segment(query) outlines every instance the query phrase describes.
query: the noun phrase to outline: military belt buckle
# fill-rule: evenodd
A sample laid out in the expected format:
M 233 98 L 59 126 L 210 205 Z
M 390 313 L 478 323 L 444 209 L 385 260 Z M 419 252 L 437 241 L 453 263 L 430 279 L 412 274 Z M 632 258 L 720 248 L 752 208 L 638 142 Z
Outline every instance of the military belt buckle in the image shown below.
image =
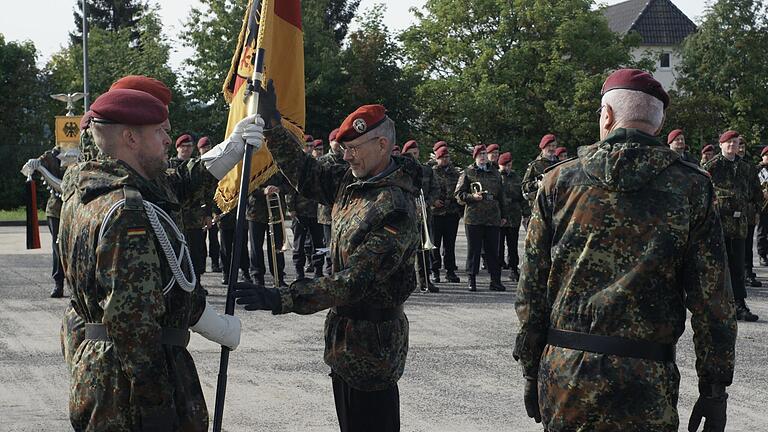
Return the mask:
M 735 218 L 739 218 L 741 217 L 741 213 L 740 211 L 736 211 L 733 213 L 733 217 Z

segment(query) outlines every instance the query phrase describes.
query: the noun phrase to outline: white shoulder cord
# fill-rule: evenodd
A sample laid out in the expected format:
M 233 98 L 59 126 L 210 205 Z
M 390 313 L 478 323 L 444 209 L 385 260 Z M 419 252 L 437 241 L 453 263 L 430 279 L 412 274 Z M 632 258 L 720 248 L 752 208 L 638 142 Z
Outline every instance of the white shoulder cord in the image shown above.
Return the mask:
M 172 219 L 162 208 L 144 199 L 143 204 L 151 226 L 158 240 L 173 274 L 174 278 L 170 280 L 163 290 L 164 295 L 170 291 L 175 280 L 185 292 L 191 292 L 196 285 L 197 281 L 190 254 L 185 238 Z M 169 240 L 165 229 L 160 222 L 157 215 L 158 212 L 163 219 L 170 225 L 176 237 L 180 242 L 180 252 L 176 254 Z M 106 222 L 116 210 L 124 204 L 125 199 L 121 199 L 114 204 L 108 211 L 103 219 L 99 234 L 99 239 L 103 238 L 106 227 Z M 187 279 L 181 268 L 182 261 L 185 261 L 187 267 L 190 271 L 191 279 Z

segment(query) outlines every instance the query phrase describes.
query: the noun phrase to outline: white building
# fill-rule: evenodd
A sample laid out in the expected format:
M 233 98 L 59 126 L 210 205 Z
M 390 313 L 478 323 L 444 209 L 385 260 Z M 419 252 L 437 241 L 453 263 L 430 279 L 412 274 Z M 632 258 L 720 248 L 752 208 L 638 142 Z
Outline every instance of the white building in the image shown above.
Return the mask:
M 627 0 L 627 1 L 606 7 L 604 12 L 611 30 L 622 35 L 631 32 L 637 32 L 642 38 L 642 42 L 638 48 L 633 49 L 632 54 L 635 59 L 650 55 L 656 62 L 656 70 L 653 76 L 668 90 L 674 88 L 676 79 L 675 68 L 679 65 L 681 58 L 679 49 L 682 42 L 688 35 L 696 31 L 696 25 L 669 0 Z

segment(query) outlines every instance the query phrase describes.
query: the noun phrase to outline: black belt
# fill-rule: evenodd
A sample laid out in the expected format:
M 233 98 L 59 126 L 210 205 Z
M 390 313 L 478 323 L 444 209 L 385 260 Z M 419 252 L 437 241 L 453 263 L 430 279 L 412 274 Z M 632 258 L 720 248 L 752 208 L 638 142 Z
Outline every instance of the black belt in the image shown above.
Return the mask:
M 339 316 L 356 320 L 361 320 L 373 322 L 382 322 L 395 320 L 399 318 L 404 309 L 402 305 L 396 306 L 398 307 L 377 309 L 357 306 L 342 306 L 334 307 L 333 310 Z
M 162 328 L 161 339 L 161 344 L 186 347 L 189 341 L 190 335 L 190 331 L 173 328 Z M 85 339 L 99 341 L 112 341 L 107 334 L 105 324 L 93 323 L 85 323 Z
M 628 339 L 620 337 L 599 335 L 555 329 L 548 329 L 547 344 L 564 348 L 618 356 L 660 361 L 675 361 L 675 344 L 663 344 L 646 341 Z

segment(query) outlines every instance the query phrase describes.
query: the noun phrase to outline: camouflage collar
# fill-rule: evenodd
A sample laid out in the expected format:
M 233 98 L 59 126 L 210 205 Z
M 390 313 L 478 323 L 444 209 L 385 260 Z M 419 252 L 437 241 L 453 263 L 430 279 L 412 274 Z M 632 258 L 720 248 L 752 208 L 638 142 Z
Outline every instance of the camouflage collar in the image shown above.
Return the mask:
M 652 146 L 659 146 L 663 145 L 658 137 L 653 136 L 634 128 L 617 128 L 608 135 L 602 142 L 610 144 L 632 142 Z

